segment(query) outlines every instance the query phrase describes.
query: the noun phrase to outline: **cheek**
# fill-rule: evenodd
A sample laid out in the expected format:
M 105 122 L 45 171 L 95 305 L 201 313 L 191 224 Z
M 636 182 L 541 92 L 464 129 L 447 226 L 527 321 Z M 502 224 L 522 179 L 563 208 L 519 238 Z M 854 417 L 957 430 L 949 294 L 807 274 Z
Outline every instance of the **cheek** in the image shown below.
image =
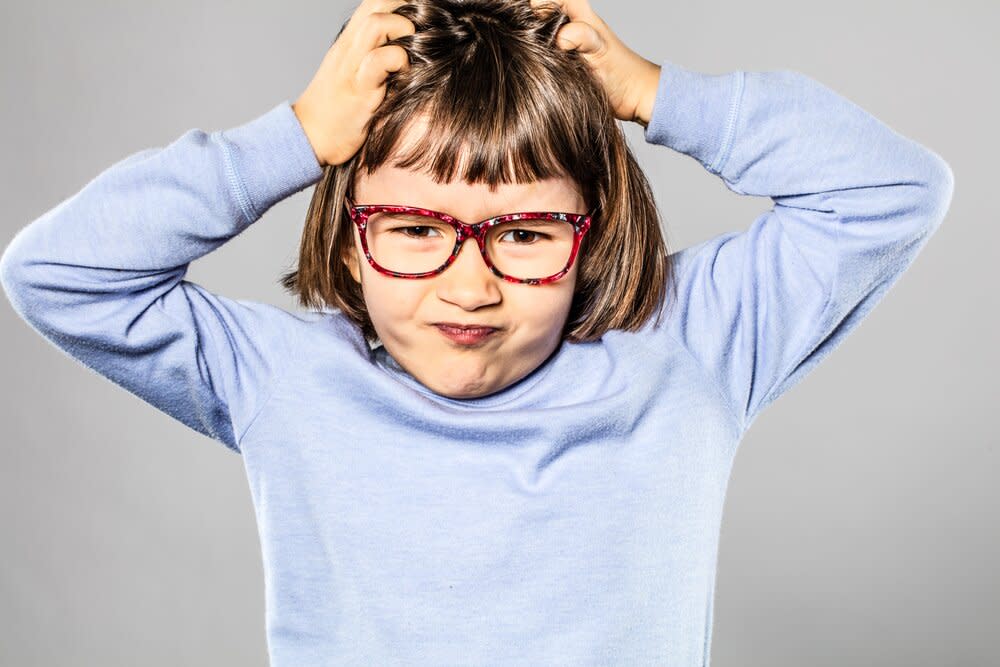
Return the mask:
M 417 316 L 421 301 L 425 296 L 426 288 L 414 280 L 399 279 L 381 274 L 369 265 L 364 275 L 363 292 L 368 309 L 373 321 L 377 318 L 382 322 L 390 326 L 403 323 Z
M 573 294 L 573 288 L 571 284 L 561 285 L 554 284 L 544 287 L 527 287 L 531 292 L 517 292 L 515 298 L 508 299 L 508 309 L 520 319 L 524 325 L 529 325 L 537 331 L 548 331 L 561 329 L 572 302 Z

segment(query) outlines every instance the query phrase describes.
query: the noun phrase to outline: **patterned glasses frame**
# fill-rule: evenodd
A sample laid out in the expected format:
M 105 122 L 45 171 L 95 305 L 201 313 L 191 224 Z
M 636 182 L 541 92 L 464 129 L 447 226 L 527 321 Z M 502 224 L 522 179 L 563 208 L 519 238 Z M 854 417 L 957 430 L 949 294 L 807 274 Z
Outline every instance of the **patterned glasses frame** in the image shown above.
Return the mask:
M 374 204 L 355 205 L 350 199 L 344 199 L 351 219 L 358 228 L 364 253 L 370 265 L 381 274 L 395 277 L 419 279 L 439 275 L 456 260 L 465 240 L 475 238 L 483 259 L 494 275 L 506 281 L 519 284 L 541 285 L 557 281 L 570 270 L 579 250 L 582 239 L 590 226 L 597 207 L 586 214 L 579 214 L 559 212 L 522 212 L 503 214 L 470 225 L 447 214 L 423 208 L 402 205 Z M 365 231 L 369 216 L 377 212 L 408 213 L 430 216 L 449 224 L 456 230 L 456 244 L 451 254 L 443 265 L 432 271 L 414 274 L 400 273 L 388 270 L 377 264 L 369 251 Z M 544 278 L 530 279 L 519 279 L 506 275 L 494 266 L 487 253 L 486 246 L 486 235 L 489 228 L 500 223 L 520 219 L 535 219 L 558 220 L 568 222 L 574 226 L 574 241 L 568 262 L 560 272 Z

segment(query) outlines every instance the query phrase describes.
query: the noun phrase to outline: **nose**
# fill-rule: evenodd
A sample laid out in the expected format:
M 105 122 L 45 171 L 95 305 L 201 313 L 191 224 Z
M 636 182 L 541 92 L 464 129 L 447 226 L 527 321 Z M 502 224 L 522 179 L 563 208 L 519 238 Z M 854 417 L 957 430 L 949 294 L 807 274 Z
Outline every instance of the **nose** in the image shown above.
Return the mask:
M 440 298 L 460 306 L 464 309 L 470 310 L 498 302 L 500 298 L 500 291 L 497 285 L 498 278 L 494 275 L 486 263 L 474 238 L 467 238 L 463 243 L 455 260 L 443 273 L 437 276 L 438 280 L 437 291 Z

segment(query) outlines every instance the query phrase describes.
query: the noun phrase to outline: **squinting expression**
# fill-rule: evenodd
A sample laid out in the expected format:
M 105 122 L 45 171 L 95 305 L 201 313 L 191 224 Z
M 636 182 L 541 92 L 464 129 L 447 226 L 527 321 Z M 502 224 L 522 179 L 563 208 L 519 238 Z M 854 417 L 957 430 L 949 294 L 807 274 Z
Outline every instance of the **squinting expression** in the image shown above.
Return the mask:
M 520 380 L 544 362 L 559 345 L 571 305 L 578 272 L 579 254 L 567 275 L 548 285 L 513 284 L 494 275 L 484 262 L 474 238 L 466 240 L 453 264 L 440 274 L 428 278 L 412 279 L 382 275 L 370 265 L 362 252 L 360 234 L 354 226 L 354 253 L 345 259 L 355 280 L 360 281 L 369 316 L 386 351 L 411 375 L 439 395 L 454 398 L 475 398 L 494 393 Z M 436 183 L 430 175 L 386 164 L 370 175 L 358 174 L 353 197 L 355 204 L 394 204 L 416 206 L 446 213 L 471 224 L 504 213 L 535 211 L 587 213 L 585 202 L 575 183 L 569 178 L 548 179 L 527 184 L 501 184 L 492 193 L 486 184 L 470 185 L 459 179 L 447 184 Z M 437 323 L 475 324 L 497 328 L 495 332 L 476 342 L 456 340 L 443 333 Z

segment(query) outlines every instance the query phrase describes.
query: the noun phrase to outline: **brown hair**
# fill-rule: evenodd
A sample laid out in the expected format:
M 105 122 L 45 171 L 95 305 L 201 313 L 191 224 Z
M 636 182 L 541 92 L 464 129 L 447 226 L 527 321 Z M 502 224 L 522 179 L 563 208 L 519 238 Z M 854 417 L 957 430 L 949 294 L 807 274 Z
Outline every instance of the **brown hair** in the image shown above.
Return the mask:
M 571 342 L 594 341 L 611 329 L 637 330 L 657 311 L 674 285 L 673 266 L 664 241 L 651 188 L 628 146 L 603 87 L 578 52 L 560 50 L 554 39 L 560 27 L 571 20 L 556 6 L 533 9 L 527 0 L 414 0 L 393 10 L 414 22 L 416 33 L 390 41 L 409 52 L 410 69 L 388 75 L 385 98 L 371 118 L 365 142 L 353 157 L 341 165 L 327 165 L 310 202 L 300 247 L 298 267 L 282 276 L 281 283 L 307 307 L 336 307 L 358 326 L 370 343 L 378 338 L 366 308 L 362 290 L 343 261 L 354 248 L 354 229 L 343 200 L 351 195 L 356 176 L 364 168 L 369 174 L 392 158 L 399 168 L 425 169 L 439 182 L 452 182 L 461 151 L 467 151 L 461 178 L 470 184 L 524 183 L 552 177 L 570 176 L 579 185 L 588 208 L 596 208 L 592 224 L 581 245 L 576 289 L 562 337 Z M 407 154 L 395 156 L 397 144 L 415 117 L 425 113 L 429 119 L 425 137 Z

